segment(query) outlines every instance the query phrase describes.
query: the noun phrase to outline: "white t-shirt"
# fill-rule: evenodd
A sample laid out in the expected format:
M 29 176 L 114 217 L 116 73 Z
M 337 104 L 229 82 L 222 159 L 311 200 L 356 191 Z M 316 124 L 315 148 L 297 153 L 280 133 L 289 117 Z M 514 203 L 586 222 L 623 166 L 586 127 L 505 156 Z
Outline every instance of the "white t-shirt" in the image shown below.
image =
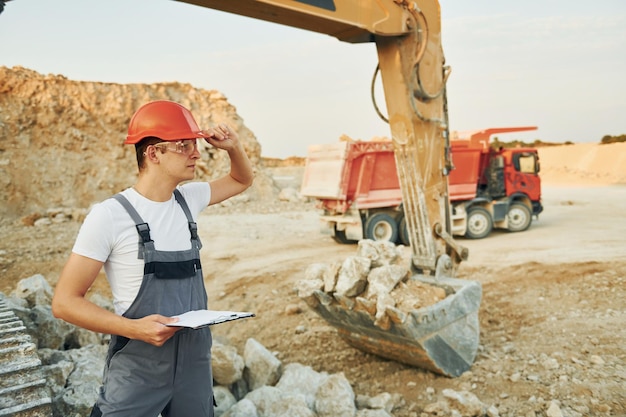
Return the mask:
M 72 251 L 77 254 L 96 260 L 104 262 L 104 269 L 112 291 L 114 307 L 117 314 L 122 314 L 128 309 L 138 293 L 143 278 L 144 260 L 138 258 L 139 238 L 134 222 L 124 207 L 116 199 L 111 198 L 93 206 L 80 229 Z M 154 242 L 156 250 L 165 251 L 187 250 L 191 248 L 190 235 L 187 219 L 181 207 L 175 199 L 174 194 L 167 202 L 154 202 L 144 197 L 131 187 L 122 192 L 145 222 L 149 225 L 151 238 Z M 208 206 L 212 190 L 207 182 L 191 182 L 178 187 L 185 199 L 194 220 L 202 210 Z

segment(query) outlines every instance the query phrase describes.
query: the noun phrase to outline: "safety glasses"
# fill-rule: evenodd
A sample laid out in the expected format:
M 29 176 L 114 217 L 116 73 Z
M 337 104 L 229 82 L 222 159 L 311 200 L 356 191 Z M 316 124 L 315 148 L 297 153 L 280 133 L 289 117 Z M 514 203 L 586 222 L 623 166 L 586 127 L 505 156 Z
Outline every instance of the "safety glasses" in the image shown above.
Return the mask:
M 181 140 L 174 142 L 160 142 L 153 145 L 154 146 L 161 149 L 162 151 L 167 150 L 173 152 L 179 153 L 185 155 L 191 155 L 197 148 L 197 139 L 187 139 L 185 140 Z

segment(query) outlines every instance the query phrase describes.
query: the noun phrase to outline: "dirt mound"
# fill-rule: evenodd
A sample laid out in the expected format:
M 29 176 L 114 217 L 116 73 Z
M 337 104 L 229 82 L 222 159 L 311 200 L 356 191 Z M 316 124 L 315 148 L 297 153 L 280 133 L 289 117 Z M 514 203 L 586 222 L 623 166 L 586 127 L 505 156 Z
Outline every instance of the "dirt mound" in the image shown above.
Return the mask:
M 301 157 L 293 156 L 286 159 L 271 158 L 263 157 L 262 160 L 264 166 L 269 168 L 282 167 L 304 167 L 306 163 L 306 157 Z
M 224 122 L 230 124 L 238 133 L 254 165 L 260 165 L 261 147 L 253 134 L 246 126 L 234 107 L 220 91 L 197 89 L 188 84 L 172 83 L 144 84 L 121 84 L 71 81 L 60 75 L 45 75 L 20 67 L 0 67 L 0 193 L 3 203 L 0 209 L 0 215 L 11 217 L 20 216 L 54 207 L 72 207 L 85 208 L 133 184 L 135 179 L 136 163 L 133 147 L 123 145 L 130 117 L 139 106 L 151 100 L 166 99 L 179 102 L 191 110 L 200 126 L 204 127 Z M 207 146 L 207 151 L 203 152 L 198 174 L 199 178 L 209 178 L 228 172 L 229 163 L 224 152 L 217 152 Z M 248 194 L 257 197 L 277 192 L 262 177 Z
M 601 144 L 597 143 L 577 144 L 538 148 L 541 167 L 540 175 L 544 184 L 561 185 L 595 185 L 626 184 L 626 143 Z

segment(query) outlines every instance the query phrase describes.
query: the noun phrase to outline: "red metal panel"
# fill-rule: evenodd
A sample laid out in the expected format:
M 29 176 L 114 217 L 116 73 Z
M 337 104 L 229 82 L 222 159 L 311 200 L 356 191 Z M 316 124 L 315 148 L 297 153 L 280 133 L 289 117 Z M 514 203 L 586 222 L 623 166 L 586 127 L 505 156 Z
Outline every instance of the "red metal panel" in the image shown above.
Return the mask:
M 454 168 L 448 177 L 450 201 L 455 201 L 474 198 L 476 195 L 478 181 L 481 175 L 482 170 L 481 157 L 482 153 L 480 149 L 465 147 L 454 147 L 451 155 Z
M 359 157 L 360 165 L 358 172 L 355 172 L 355 176 L 356 186 L 354 196 L 355 200 L 357 198 L 366 196 L 370 192 L 374 170 L 376 155 L 374 154 L 367 154 L 360 158 Z
M 401 192 L 395 162 L 392 143 L 388 141 L 356 141 L 349 144 L 345 171 L 348 183 L 346 187 L 348 200 L 352 203 L 358 200 L 358 208 L 394 206 L 399 204 L 401 200 Z

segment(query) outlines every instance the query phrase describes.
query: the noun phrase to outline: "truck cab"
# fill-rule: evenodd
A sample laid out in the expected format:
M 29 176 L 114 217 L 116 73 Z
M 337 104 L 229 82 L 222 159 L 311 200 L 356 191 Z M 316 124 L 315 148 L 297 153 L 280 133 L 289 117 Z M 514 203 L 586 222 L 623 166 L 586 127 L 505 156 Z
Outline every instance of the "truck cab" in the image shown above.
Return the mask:
M 452 231 L 454 235 L 461 235 L 471 239 L 479 239 L 488 236 L 494 228 L 504 229 L 514 233 L 529 229 L 533 217 L 542 212 L 539 156 L 536 149 L 527 147 L 499 148 L 495 149 L 490 146 L 490 136 L 496 133 L 503 133 L 537 129 L 534 127 L 516 127 L 514 128 L 493 128 L 475 132 L 464 139 L 455 139 L 451 141 L 451 155 L 454 168 L 448 177 L 450 198 L 452 209 Z

